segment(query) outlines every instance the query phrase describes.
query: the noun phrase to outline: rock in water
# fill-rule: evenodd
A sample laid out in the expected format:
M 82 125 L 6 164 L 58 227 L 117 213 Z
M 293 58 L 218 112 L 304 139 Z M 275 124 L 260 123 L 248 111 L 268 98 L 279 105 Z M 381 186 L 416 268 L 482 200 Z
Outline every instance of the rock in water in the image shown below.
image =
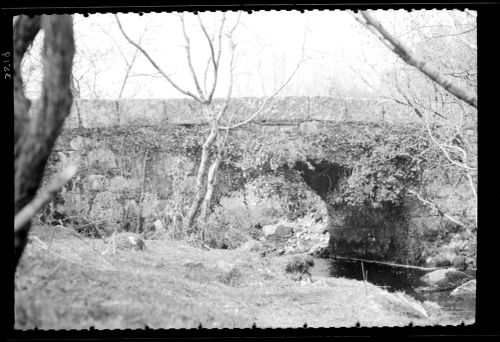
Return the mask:
M 455 287 L 460 285 L 471 278 L 465 273 L 452 268 L 447 269 L 442 269 L 430 272 L 421 277 L 420 280 L 428 285 L 431 289 L 435 291 L 451 289 Z
M 118 233 L 113 237 L 116 250 L 117 249 L 126 250 L 124 249 L 133 250 L 147 250 L 146 245 L 141 236 L 131 233 Z
M 461 285 L 456 288 L 450 293 L 452 296 L 459 297 L 471 297 L 475 296 L 476 292 L 476 281 L 477 280 L 473 279 Z

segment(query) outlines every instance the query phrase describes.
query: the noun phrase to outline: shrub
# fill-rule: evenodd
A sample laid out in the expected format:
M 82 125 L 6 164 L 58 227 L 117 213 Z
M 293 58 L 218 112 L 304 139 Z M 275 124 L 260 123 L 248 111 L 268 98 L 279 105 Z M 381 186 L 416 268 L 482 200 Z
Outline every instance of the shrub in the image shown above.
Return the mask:
M 234 267 L 228 272 L 225 272 L 218 276 L 218 280 L 226 285 L 235 286 L 239 283 L 240 280 L 242 275 L 240 270 L 238 268 Z
M 253 228 L 249 222 L 244 223 L 238 220 L 237 217 L 230 215 L 224 208 L 219 206 L 215 210 L 209 217 L 207 224 L 204 228 L 205 232 L 204 240 L 211 248 L 226 249 L 232 249 L 236 248 L 249 239 L 251 235 L 251 231 Z

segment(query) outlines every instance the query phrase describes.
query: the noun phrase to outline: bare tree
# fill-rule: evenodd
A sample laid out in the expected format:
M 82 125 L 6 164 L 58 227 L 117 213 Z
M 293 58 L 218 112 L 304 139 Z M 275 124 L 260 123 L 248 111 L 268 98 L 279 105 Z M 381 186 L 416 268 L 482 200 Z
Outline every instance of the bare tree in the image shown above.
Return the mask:
M 118 16 L 115 16 L 119 29 L 127 41 L 136 47 L 149 61 L 152 65 L 165 79 L 169 84 L 182 94 L 193 99 L 202 105 L 204 114 L 209 126 L 209 133 L 202 147 L 201 158 L 197 173 L 195 194 L 185 220 L 184 225 L 186 229 L 190 230 L 194 228 L 196 219 L 199 215 L 202 222 L 206 222 L 215 185 L 217 181 L 217 175 L 225 150 L 225 144 L 229 130 L 244 125 L 258 116 L 269 102 L 273 98 L 286 86 L 294 75 L 304 59 L 302 58 L 290 76 L 278 89 L 265 99 L 256 111 L 243 121 L 229 126 L 221 126 L 221 120 L 227 112 L 231 100 L 234 78 L 235 55 L 236 45 L 233 38 L 240 21 L 240 15 L 231 27 L 226 28 L 226 14 L 222 16 L 218 28 L 210 35 L 200 15 L 197 15 L 200 30 L 206 42 L 208 50 L 208 56 L 203 73 L 196 72 L 193 63 L 191 51 L 191 40 L 186 28 L 185 18 L 182 13 L 179 17 L 182 30 L 187 65 L 196 91 L 191 91 L 182 87 L 167 74 L 143 47 L 128 36 L 123 27 Z M 227 48 L 229 55 L 227 69 L 229 77 L 229 82 L 226 95 L 221 106 L 216 106 L 214 102 L 214 95 L 219 82 L 221 67 L 221 56 L 223 49 L 223 41 L 227 42 Z M 225 130 L 226 134 L 220 134 L 221 130 Z M 215 145 L 215 153 L 210 152 Z
M 72 97 L 70 89 L 70 78 L 74 53 L 73 23 L 72 17 L 68 15 L 36 16 L 32 18 L 22 15 L 15 21 L 13 31 L 14 55 L 14 179 L 15 186 L 14 215 L 18 213 L 33 200 L 41 183 L 48 156 L 57 138 L 65 119 L 69 114 L 72 102 Z M 30 118 L 29 111 L 31 102 L 25 97 L 23 82 L 21 74 L 21 65 L 24 55 L 40 30 L 44 30 L 43 61 L 43 74 L 41 104 L 36 113 Z M 30 220 L 15 229 L 15 261 L 17 265 L 27 242 L 27 236 L 30 229 Z
M 373 32 L 399 56 L 404 55 L 403 59 L 409 66 L 396 67 L 386 74 L 383 81 L 384 87 L 375 87 L 361 75 L 363 81 L 382 97 L 411 108 L 423 123 L 433 150 L 441 154 L 443 163 L 431 166 L 424 174 L 423 182 L 431 181 L 437 173 L 450 172 L 456 175 L 457 179 L 454 189 L 465 180 L 465 185 L 469 188 L 475 209 L 477 209 L 476 181 L 477 177 L 477 102 L 473 93 L 477 86 L 477 72 L 475 42 L 470 39 L 476 27 L 470 20 L 457 20 L 452 12 L 445 14 L 453 19 L 455 25 L 428 25 L 425 16 L 419 15 L 411 29 L 397 36 L 397 38 L 412 34 L 425 57 L 436 62 L 441 72 L 436 76 L 436 69 L 425 67 L 423 72 L 419 65 L 425 64 L 420 57 L 416 57 L 396 38 L 387 33 L 380 24 L 369 14 L 357 15 L 356 19 Z M 438 202 L 433 199 L 426 186 L 422 185 L 409 193 L 443 217 L 457 225 L 466 226 L 461 220 L 447 212 Z M 453 79 L 451 88 L 443 86 L 439 80 L 444 79 L 445 75 Z M 474 209 L 474 220 L 477 225 L 477 215 Z M 407 60 L 419 61 L 416 65 Z M 429 71 L 434 74 L 433 78 L 429 75 Z M 373 65 L 371 70 L 376 71 Z M 387 42 L 386 37 L 390 38 Z
M 147 74 L 145 75 L 132 72 L 133 68 L 137 61 L 138 56 L 140 55 L 140 51 L 134 47 L 134 51 L 131 55 L 125 51 L 123 51 L 122 45 L 116 40 L 115 36 L 111 31 L 109 25 L 102 26 L 99 22 L 93 22 L 94 26 L 96 27 L 98 31 L 107 36 L 113 41 L 113 48 L 109 51 L 105 52 L 108 53 L 115 54 L 117 51 L 124 63 L 124 72 L 123 76 L 117 95 L 118 100 L 124 98 L 124 92 L 127 85 L 132 77 L 145 76 L 151 77 L 155 75 L 151 74 Z M 138 45 L 141 45 L 145 36 L 149 29 L 149 25 L 146 25 L 142 31 L 138 39 Z

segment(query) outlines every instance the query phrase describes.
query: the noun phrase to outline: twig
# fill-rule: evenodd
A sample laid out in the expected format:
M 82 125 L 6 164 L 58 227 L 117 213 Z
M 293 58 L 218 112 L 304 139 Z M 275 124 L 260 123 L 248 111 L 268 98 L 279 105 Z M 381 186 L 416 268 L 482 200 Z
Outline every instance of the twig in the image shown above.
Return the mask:
M 187 96 L 191 97 L 200 103 L 204 103 L 204 99 L 202 99 L 197 96 L 189 91 L 184 90 L 171 79 L 152 58 L 141 46 L 130 38 L 125 32 L 117 15 L 115 13 L 115 18 L 117 22 L 119 28 L 121 32 L 125 38 L 128 42 L 136 47 L 150 62 L 165 79 L 177 90 L 183 94 Z
M 60 173 L 53 180 L 46 188 L 41 191 L 39 195 L 35 198 L 16 214 L 14 220 L 14 231 L 16 233 L 31 220 L 38 210 L 40 210 L 44 205 L 55 197 L 55 196 L 70 179 L 77 173 L 78 169 L 76 165 L 71 164 Z
M 40 243 L 42 248 L 46 250 L 48 250 L 48 248 L 47 244 L 40 239 L 36 236 L 33 235 L 30 237 Z
M 413 190 L 412 190 L 407 191 L 411 194 L 415 196 L 422 202 L 430 207 L 434 208 L 438 213 L 442 217 L 446 218 L 454 223 L 463 227 L 465 227 L 465 225 L 459 221 L 455 219 L 446 213 L 445 213 L 441 210 L 437 204 L 430 200 L 423 198 L 420 194 Z

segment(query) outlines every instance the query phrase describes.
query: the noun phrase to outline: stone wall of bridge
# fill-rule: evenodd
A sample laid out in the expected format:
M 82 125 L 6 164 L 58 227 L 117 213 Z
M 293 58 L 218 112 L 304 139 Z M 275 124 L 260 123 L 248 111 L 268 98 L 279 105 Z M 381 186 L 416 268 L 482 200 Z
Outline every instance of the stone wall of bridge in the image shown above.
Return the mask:
M 108 100 L 74 99 L 70 115 L 66 120 L 65 127 L 70 128 L 91 128 L 136 125 L 201 124 L 206 122 L 201 103 L 188 99 L 182 99 Z M 403 124 L 416 121 L 417 117 L 410 109 L 402 105 L 386 100 L 356 99 L 343 99 L 327 97 L 281 97 L 269 102 L 255 121 L 259 122 L 288 121 L 349 121 L 382 122 L 397 124 Z M 232 117 L 232 123 L 239 122 L 247 118 L 259 108 L 264 99 L 260 98 L 236 98 L 232 100 L 226 117 Z M 215 107 L 221 107 L 222 101 L 217 98 L 214 102 Z M 36 110 L 39 102 L 33 101 L 32 110 Z

